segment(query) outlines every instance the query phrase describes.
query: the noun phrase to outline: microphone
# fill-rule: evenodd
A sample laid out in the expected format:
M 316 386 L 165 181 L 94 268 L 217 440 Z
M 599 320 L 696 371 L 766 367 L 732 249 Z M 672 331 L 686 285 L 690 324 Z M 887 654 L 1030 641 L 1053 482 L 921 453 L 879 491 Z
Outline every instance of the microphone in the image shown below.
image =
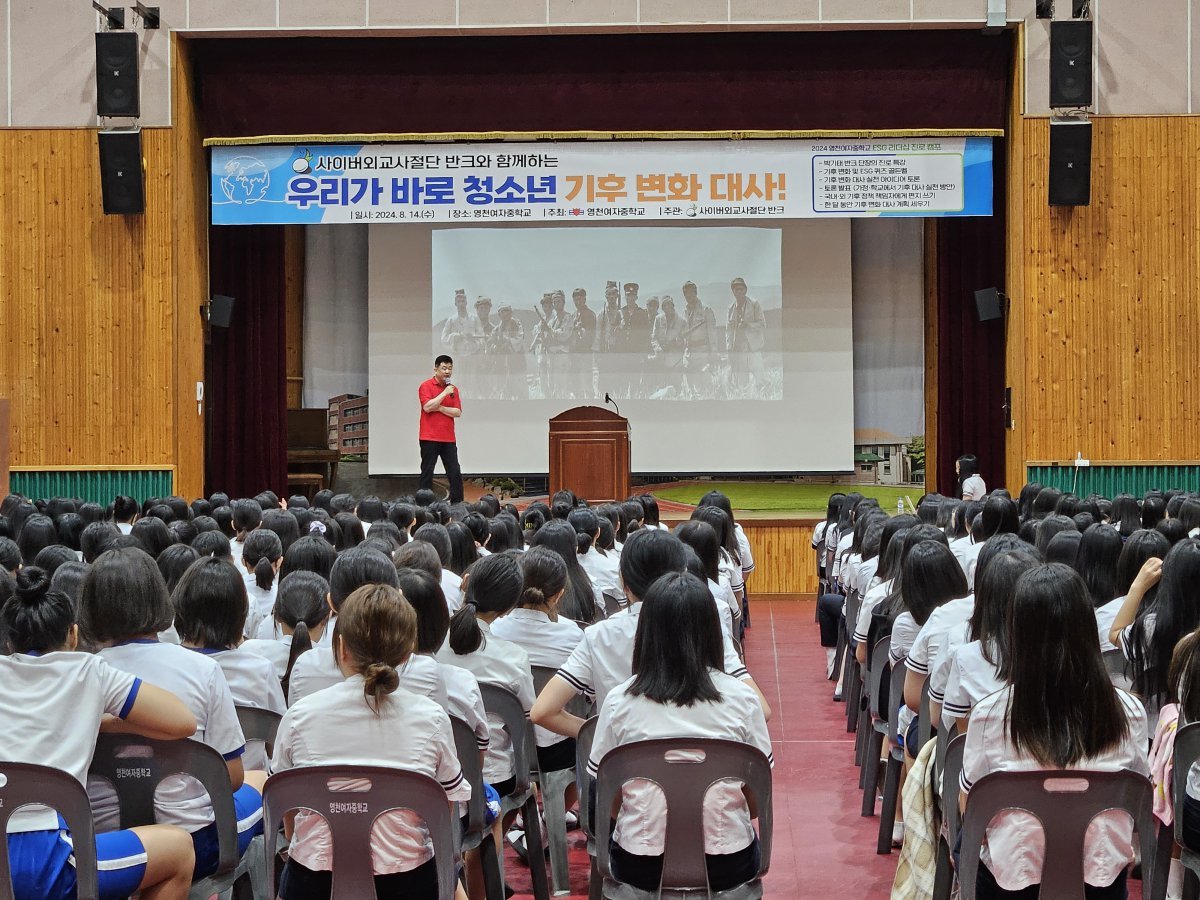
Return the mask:
M 613 406 L 619 416 L 620 414 L 619 408 L 617 404 L 613 399 L 607 391 L 604 396 L 604 402 Z

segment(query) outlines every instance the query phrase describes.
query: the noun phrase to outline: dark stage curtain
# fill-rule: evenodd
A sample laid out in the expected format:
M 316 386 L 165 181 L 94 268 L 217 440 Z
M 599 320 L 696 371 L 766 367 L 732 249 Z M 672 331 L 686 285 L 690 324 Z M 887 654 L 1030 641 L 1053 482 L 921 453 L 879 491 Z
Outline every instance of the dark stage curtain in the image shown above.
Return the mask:
M 286 459 L 286 402 L 284 234 L 283 226 L 210 227 L 210 280 L 212 292 L 236 298 L 232 320 L 229 328 L 212 328 L 206 364 L 208 441 L 206 457 L 207 491 L 222 490 L 234 497 L 251 497 L 268 488 L 285 497 L 287 472 Z
M 989 489 L 1005 486 L 1005 428 L 1003 407 L 1005 386 L 1005 320 L 979 322 L 973 292 L 991 286 L 1005 291 L 1005 142 L 995 141 L 994 214 L 991 218 L 947 218 L 936 220 L 937 290 L 938 294 L 937 485 L 942 494 L 959 497 L 954 465 L 958 456 L 973 452 L 979 457 L 982 476 Z M 1006 485 L 1015 494 L 1020 485 Z

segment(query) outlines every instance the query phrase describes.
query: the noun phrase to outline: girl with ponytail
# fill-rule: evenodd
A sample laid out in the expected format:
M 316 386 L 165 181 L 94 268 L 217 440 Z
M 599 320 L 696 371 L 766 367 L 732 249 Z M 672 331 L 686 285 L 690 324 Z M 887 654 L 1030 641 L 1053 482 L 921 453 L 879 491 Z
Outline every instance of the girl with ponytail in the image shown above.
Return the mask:
M 280 635 L 274 638 L 258 638 L 245 641 L 238 649 L 263 657 L 272 663 L 286 695 L 292 670 L 298 657 L 320 641 L 326 630 L 331 613 L 329 602 L 330 588 L 325 578 L 313 572 L 295 571 L 282 578 L 273 612 L 273 622 Z
M 451 619 L 447 641 L 438 652 L 437 660 L 445 664 L 458 666 L 472 672 L 480 684 L 493 684 L 514 691 L 526 712 L 530 710 L 534 699 L 533 680 L 528 656 L 523 647 L 492 634 L 493 623 L 517 607 L 522 597 L 524 582 L 518 559 L 523 555 L 513 550 L 486 557 L 472 565 L 463 580 L 464 603 Z M 500 796 L 510 794 L 515 784 L 511 741 L 499 718 L 489 716 L 490 732 L 489 746 L 484 762 L 484 780 L 493 785 Z
M 273 772 L 313 765 L 368 765 L 393 767 L 436 777 L 452 802 L 469 800 L 471 789 L 459 767 L 449 717 L 439 704 L 401 688 L 399 672 L 414 652 L 417 629 L 417 615 L 399 591 L 390 585 L 369 584 L 354 591 L 339 609 L 333 653 L 346 680 L 295 702 L 280 722 L 272 763 Z M 383 897 L 437 898 L 437 874 L 424 822 L 405 809 L 386 812 L 376 821 L 370 840 L 377 895 Z M 289 852 L 278 895 L 285 900 L 296 900 L 330 896 L 332 881 L 331 838 L 324 818 L 302 809 L 296 813 Z M 363 796 L 348 792 L 347 799 Z M 460 887 L 456 897 L 466 898 Z
M 283 562 L 283 548 L 279 536 L 266 528 L 258 528 L 249 534 L 243 544 L 241 561 L 244 572 L 245 587 L 249 602 L 249 608 L 245 624 L 244 637 L 255 637 L 260 624 L 271 617 L 277 592 L 276 576 Z
M 573 511 L 567 519 L 575 529 L 579 539 L 579 564 L 591 581 L 596 602 L 600 608 L 604 608 L 603 594 L 607 592 L 623 598 L 620 587 L 619 558 L 612 548 L 610 524 L 607 548 L 602 544 L 602 519 L 590 508 L 582 507 Z M 606 519 L 603 524 L 609 524 Z
M 79 638 L 73 605 L 68 595 L 51 589 L 48 574 L 34 565 L 17 572 L 14 595 L 6 600 L 0 612 L 11 656 L 0 657 L 0 676 L 6 689 L 0 693 L 0 712 L 6 725 L 0 732 L 0 759 L 54 767 L 85 783 L 99 731 L 135 733 L 166 739 L 185 739 L 196 732 L 196 720 L 179 698 L 115 668 L 96 655 L 76 652 Z M 188 894 L 195 860 L 188 832 L 166 824 L 96 834 L 100 897 L 125 897 L 138 890 L 146 898 L 185 898 Z M 25 806 L 9 819 L 7 841 L 16 898 L 68 898 L 77 895 L 70 835 L 55 812 L 42 806 Z
M 230 507 L 232 535 L 231 536 L 231 551 L 235 561 L 241 559 L 245 541 L 251 532 L 259 528 L 262 521 L 262 507 L 257 501 L 250 499 L 240 499 L 233 502 Z

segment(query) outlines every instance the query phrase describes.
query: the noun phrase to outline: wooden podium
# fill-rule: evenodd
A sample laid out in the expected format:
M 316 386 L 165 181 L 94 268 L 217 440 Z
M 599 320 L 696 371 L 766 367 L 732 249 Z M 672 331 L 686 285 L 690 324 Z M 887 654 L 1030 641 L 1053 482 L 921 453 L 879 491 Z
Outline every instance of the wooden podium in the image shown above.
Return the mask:
M 549 420 L 549 490 L 551 494 L 559 490 L 568 489 L 592 502 L 621 501 L 631 494 L 631 474 L 629 424 L 626 418 L 600 407 L 582 406 L 563 412 Z

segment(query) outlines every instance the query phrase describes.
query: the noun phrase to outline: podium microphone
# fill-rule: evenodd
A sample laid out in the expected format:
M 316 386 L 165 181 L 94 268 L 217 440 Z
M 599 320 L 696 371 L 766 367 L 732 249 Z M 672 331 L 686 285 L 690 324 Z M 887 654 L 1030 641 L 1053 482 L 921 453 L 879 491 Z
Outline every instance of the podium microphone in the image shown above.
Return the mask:
M 613 406 L 616 411 L 617 415 L 620 415 L 619 407 L 618 407 L 617 403 L 613 400 L 607 391 L 604 396 L 604 402 Z

